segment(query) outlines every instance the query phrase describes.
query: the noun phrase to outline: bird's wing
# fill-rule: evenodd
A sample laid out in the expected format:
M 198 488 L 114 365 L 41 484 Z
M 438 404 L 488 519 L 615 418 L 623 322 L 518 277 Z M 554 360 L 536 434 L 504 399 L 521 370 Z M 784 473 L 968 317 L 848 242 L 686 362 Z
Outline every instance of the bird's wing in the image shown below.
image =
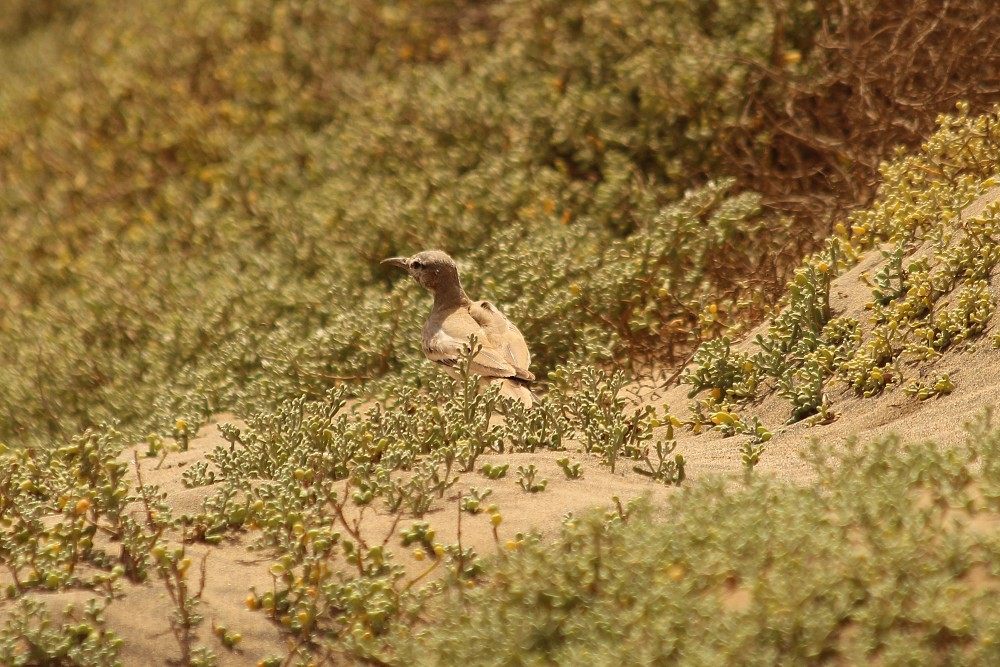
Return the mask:
M 425 329 L 422 344 L 423 350 L 428 359 L 450 366 L 456 365 L 461 357 L 463 345 L 467 343 L 470 335 L 475 334 L 482 348 L 472 360 L 470 371 L 483 377 L 512 377 L 517 375 L 517 371 L 503 356 L 490 339 L 489 335 L 471 315 L 467 308 L 458 308 L 440 317 L 432 317 Z
M 516 326 L 508 320 L 498 308 L 488 301 L 479 301 L 471 304 L 469 310 L 470 315 L 484 330 L 493 348 L 497 350 L 505 361 L 515 369 L 517 377 L 530 381 L 535 379 L 533 374 L 528 370 L 530 363 L 530 353 L 523 336 Z

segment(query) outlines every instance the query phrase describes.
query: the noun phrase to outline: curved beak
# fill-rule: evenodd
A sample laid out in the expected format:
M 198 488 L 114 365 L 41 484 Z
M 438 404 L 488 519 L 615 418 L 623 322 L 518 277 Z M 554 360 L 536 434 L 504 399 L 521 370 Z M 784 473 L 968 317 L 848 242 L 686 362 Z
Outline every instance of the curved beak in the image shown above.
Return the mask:
M 395 257 L 393 258 L 388 258 L 381 261 L 381 264 L 387 264 L 407 271 L 409 270 L 409 266 L 408 262 L 409 258 L 403 257 Z

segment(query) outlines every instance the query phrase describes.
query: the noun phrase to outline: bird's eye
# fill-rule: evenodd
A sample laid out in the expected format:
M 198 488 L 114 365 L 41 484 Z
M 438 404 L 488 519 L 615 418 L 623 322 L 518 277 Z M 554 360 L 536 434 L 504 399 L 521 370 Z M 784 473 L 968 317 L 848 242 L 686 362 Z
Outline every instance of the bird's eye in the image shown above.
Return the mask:
M 411 267 L 415 269 L 419 270 L 423 268 L 423 263 L 419 260 L 415 260 L 411 263 Z

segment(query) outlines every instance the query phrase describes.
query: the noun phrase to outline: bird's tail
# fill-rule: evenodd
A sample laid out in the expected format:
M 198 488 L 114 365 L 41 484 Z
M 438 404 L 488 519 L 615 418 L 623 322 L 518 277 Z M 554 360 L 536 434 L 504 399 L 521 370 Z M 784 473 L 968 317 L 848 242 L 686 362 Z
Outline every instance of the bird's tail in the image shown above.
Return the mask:
M 507 378 L 503 378 L 501 388 L 501 395 L 502 395 L 522 403 L 526 409 L 531 409 L 535 404 L 541 402 L 538 398 L 526 385 L 514 380 Z

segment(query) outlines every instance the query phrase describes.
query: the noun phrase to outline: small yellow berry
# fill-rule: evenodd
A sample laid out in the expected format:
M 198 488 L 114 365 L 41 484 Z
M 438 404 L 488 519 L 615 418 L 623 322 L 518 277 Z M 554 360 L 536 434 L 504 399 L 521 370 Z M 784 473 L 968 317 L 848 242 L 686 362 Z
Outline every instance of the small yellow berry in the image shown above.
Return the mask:
M 783 55 L 783 59 L 786 65 L 792 65 L 796 64 L 800 62 L 802 58 L 802 54 L 797 50 L 792 50 L 786 51 Z

